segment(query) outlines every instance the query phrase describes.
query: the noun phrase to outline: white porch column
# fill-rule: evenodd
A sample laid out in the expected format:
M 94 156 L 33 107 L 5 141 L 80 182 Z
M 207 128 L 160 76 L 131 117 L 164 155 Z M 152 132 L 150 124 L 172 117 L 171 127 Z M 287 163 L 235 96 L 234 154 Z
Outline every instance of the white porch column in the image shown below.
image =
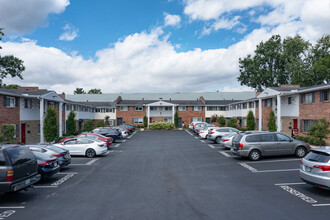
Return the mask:
M 43 127 L 44 123 L 44 99 L 41 98 L 40 101 L 40 143 L 44 143 L 44 134 L 43 129 L 44 125 Z
M 61 138 L 62 134 L 62 128 L 63 126 L 62 121 L 63 107 L 63 102 L 59 102 L 59 135 Z
M 262 100 L 263 99 L 259 98 L 259 131 L 263 130 L 262 129 Z
M 282 128 L 281 119 L 281 98 L 279 93 L 277 96 L 277 131 L 280 132 L 281 132 Z
M 150 119 L 150 107 L 148 104 L 147 109 L 147 114 L 148 122 L 147 125 L 148 123 L 148 127 L 149 129 Z
M 174 123 L 175 111 L 175 106 L 172 106 L 172 123 Z

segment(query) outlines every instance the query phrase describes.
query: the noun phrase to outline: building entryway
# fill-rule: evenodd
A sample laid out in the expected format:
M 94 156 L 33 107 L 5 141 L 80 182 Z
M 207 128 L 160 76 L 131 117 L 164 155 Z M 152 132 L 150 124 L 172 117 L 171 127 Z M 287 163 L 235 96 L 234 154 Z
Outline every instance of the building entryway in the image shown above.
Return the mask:
M 26 144 L 26 124 L 21 124 L 21 142 L 22 144 Z

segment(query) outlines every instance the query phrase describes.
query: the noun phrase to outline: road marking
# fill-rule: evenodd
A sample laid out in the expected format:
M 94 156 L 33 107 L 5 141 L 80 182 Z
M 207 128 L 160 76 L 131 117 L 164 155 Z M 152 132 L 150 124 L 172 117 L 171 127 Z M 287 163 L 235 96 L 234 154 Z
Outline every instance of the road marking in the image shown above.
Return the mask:
M 116 148 L 120 146 L 120 145 L 121 144 L 117 144 L 113 146 Z
M 50 185 L 53 186 L 57 186 L 63 183 L 75 175 L 74 173 L 70 173 L 68 174 L 62 178 L 58 180 L 52 184 Z
M 205 141 L 203 140 L 199 140 L 203 143 L 205 143 Z
M 239 164 L 249 170 L 254 173 L 258 172 L 258 170 L 252 167 L 245 163 L 239 163 Z
M 265 163 L 280 162 L 295 161 L 302 160 L 300 159 L 289 159 L 285 160 L 272 160 L 266 161 L 268 160 L 264 161 L 260 161 L 250 162 L 244 162 L 247 163 Z
M 129 139 L 135 135 L 136 133 L 135 131 L 131 136 L 127 137 Z
M 306 202 L 311 204 L 312 203 L 317 203 L 317 201 L 294 189 L 286 185 L 281 185 L 283 186 L 279 186 L 279 187 L 293 195 L 301 199 Z
M 213 145 L 209 144 L 208 146 L 211 148 L 215 148 Z
M 99 158 L 95 158 L 97 159 L 94 159 L 86 163 L 86 165 L 91 165 L 97 161 L 98 159 L 99 161 Z
M 195 137 L 195 139 L 198 139 L 198 137 Z
M 78 172 L 58 172 L 60 173 L 56 173 L 59 174 L 65 175 L 70 174 L 78 174 Z
M 46 186 L 35 186 L 33 187 L 37 189 L 40 188 L 55 188 L 59 186 L 55 186 L 49 185 L 51 186 L 48 185 Z
M 294 185 L 307 184 L 304 182 L 300 182 L 296 183 L 281 183 L 275 184 L 276 186 L 287 185 Z
M 276 172 L 286 172 L 293 171 L 297 171 L 300 169 L 281 169 L 279 170 L 265 170 L 257 171 L 259 173 Z
M 122 140 L 122 142 L 126 142 L 126 140 Z
M 108 152 L 103 155 L 107 155 L 112 151 L 108 151 Z
M 312 206 L 317 207 L 326 206 L 330 206 L 330 204 L 312 204 Z
M 193 136 L 187 129 L 186 131 L 189 135 Z
M 24 206 L 15 206 L 11 207 L 0 207 L 0 209 L 22 209 L 26 207 Z

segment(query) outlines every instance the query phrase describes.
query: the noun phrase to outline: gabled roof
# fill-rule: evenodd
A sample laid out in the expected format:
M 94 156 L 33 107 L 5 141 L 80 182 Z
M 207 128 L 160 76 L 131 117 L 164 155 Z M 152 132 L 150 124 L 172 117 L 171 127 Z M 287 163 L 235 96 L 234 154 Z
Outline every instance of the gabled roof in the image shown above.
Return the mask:
M 0 88 L 0 94 L 11 96 L 21 97 L 30 98 L 43 98 L 49 100 L 56 101 L 61 102 L 59 101 L 64 101 L 56 92 L 49 90 L 36 90 L 38 91 L 32 90 L 26 90 L 8 89 Z
M 117 105 L 120 106 L 139 106 L 146 105 L 160 101 L 160 100 L 120 100 Z M 161 100 L 163 101 L 168 103 L 177 105 L 182 106 L 202 106 L 204 105 L 202 101 L 198 100 Z

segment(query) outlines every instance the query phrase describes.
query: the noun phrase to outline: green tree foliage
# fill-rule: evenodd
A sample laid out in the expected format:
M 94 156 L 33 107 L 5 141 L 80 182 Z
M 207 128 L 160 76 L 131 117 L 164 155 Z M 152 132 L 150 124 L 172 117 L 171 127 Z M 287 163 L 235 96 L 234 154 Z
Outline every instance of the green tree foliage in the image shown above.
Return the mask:
M 240 75 L 237 80 L 243 85 L 246 85 L 260 91 L 268 87 L 277 87 L 284 84 L 298 84 L 301 86 L 310 86 L 318 84 L 322 84 L 326 82 L 330 82 L 330 56 L 329 52 L 330 44 L 330 39 L 329 35 L 325 35 L 313 47 L 309 42 L 304 40 L 301 36 L 297 35 L 294 37 L 286 37 L 283 41 L 279 35 L 273 35 L 268 41 L 260 43 L 257 47 L 253 56 L 250 53 L 247 57 L 239 59 L 239 63 Z
M 105 127 L 106 125 L 104 120 L 99 120 L 97 123 L 97 127 Z
M 247 119 L 247 130 L 255 130 L 255 126 L 256 126 L 255 122 L 255 118 L 253 112 L 251 110 L 248 112 Z
M 239 127 L 237 125 L 237 119 L 235 118 L 230 118 L 232 119 L 228 120 L 227 125 L 227 127 L 231 127 L 235 128 Z
M 86 94 L 86 93 L 83 88 L 76 88 L 73 93 L 76 94 Z
M 102 94 L 101 89 L 95 89 L 97 88 L 93 89 L 92 89 L 88 91 L 88 94 Z
M 177 127 L 179 126 L 179 121 L 178 112 L 175 112 L 174 119 L 174 126 Z
M 14 125 L 10 124 L 3 124 L 2 127 L 3 141 L 7 143 L 12 143 L 14 139 L 15 133 L 16 135 L 16 130 Z
M 309 132 L 310 136 L 315 137 L 313 138 L 323 139 L 327 137 L 327 136 L 330 132 L 329 127 L 329 122 L 325 119 L 327 118 L 324 118 L 317 120 L 315 124 L 310 128 Z
M 109 122 L 110 116 L 106 115 L 105 118 L 105 122 L 104 120 L 105 126 L 110 126 L 110 120 Z
M 1 88 L 8 89 L 16 89 L 21 86 L 14 84 L 5 85 L 7 84 L 2 84 Z
M 144 127 L 146 128 L 148 125 L 148 119 L 146 115 L 145 115 L 143 119 Z
M 222 115 L 218 117 L 217 120 L 218 124 L 222 127 L 224 127 L 226 124 L 226 120 L 224 116 Z
M 67 123 L 67 135 L 74 135 L 74 134 L 76 131 L 76 125 L 75 116 L 76 116 L 73 110 L 71 110 L 68 116 Z
M 90 119 L 88 120 L 84 123 L 84 131 L 90 131 L 94 129 L 93 122 L 94 121 Z
M 212 123 L 213 123 L 217 122 L 218 116 L 215 114 L 211 116 L 210 121 Z
M 8 76 L 8 75 L 12 77 L 17 77 L 23 80 L 22 73 L 25 69 L 24 64 L 23 66 L 23 61 L 11 55 L 5 56 L 1 56 L 0 54 L 0 88 L 2 85 L 2 80 Z M 4 34 L 2 31 L 3 28 L 0 28 L 0 41 L 2 40 L 2 36 L 4 36 Z M 0 48 L 1 49 L 2 49 L 1 45 Z
M 55 108 L 54 108 L 50 106 L 50 107 L 47 108 L 46 116 L 44 120 L 44 125 L 43 129 L 46 142 L 51 142 L 55 140 L 58 136 L 59 129 L 58 126 L 56 112 Z
M 267 125 L 268 129 L 268 131 L 276 131 L 277 129 L 276 123 L 276 119 L 275 114 L 273 110 L 271 110 L 268 121 Z

